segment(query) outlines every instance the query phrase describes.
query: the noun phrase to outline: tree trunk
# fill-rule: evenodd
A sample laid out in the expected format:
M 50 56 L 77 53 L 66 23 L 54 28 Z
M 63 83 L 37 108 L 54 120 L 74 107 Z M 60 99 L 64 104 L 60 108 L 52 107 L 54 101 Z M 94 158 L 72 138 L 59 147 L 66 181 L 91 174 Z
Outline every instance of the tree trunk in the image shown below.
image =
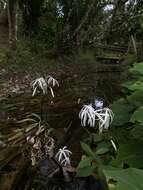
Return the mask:
M 123 15 L 125 7 L 125 3 L 129 0 L 115 0 L 113 5 L 114 5 L 114 6 L 111 19 L 110 21 L 108 30 L 106 36 L 106 40 L 107 44 L 112 44 L 110 43 L 114 41 L 114 33 L 118 32 L 113 30 L 118 27 L 117 23 L 119 22 L 119 17 L 120 19 L 121 15 Z
M 94 5 L 95 1 L 92 1 L 92 2 L 87 11 L 82 19 L 80 23 L 77 27 L 73 33 L 73 37 L 77 35 L 80 31 L 83 26 L 86 22 L 92 9 L 94 8 Z
M 15 49 L 16 48 L 17 34 L 17 0 L 8 0 L 8 17 L 9 33 L 9 44 L 12 49 Z
M 131 35 L 131 38 L 132 42 L 135 55 L 137 55 L 137 48 L 135 39 L 133 35 Z

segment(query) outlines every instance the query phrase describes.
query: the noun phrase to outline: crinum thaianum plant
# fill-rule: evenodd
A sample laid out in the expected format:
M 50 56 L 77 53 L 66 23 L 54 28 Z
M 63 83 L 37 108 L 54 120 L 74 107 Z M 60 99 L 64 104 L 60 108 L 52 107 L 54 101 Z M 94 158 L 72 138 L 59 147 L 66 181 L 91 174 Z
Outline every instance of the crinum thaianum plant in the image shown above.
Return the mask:
M 59 87 L 59 83 L 56 79 L 49 75 L 48 75 L 46 79 L 47 81 L 48 86 L 51 92 L 51 94 L 53 97 L 54 98 L 55 97 L 53 89 L 53 87 L 57 86 L 58 87 Z
M 41 117 L 40 117 L 36 114 L 32 114 L 29 116 L 33 116 L 38 120 L 37 124 L 38 128 L 34 135 L 33 136 L 29 136 L 27 137 L 27 141 L 31 146 L 31 157 L 32 165 L 34 166 L 39 160 L 43 159 L 48 156 L 51 157 L 52 157 L 54 153 L 53 154 L 55 143 L 54 139 L 48 135 L 47 134 L 46 132 L 48 129 L 44 127 L 43 123 L 43 96 L 41 98 Z M 53 98 L 55 97 L 53 89 L 53 87 L 58 86 L 59 88 L 59 84 L 58 81 L 54 78 L 52 76 L 48 75 L 47 77 L 41 77 L 34 80 L 31 84 L 33 90 L 32 95 L 33 96 L 35 96 L 38 91 L 39 93 L 40 91 L 41 95 L 46 95 L 48 93 L 48 89 L 49 89 Z
M 61 166 L 70 166 L 71 164 L 70 155 L 73 153 L 67 149 L 67 146 L 62 147 L 64 148 L 60 148 L 55 156 L 56 160 L 59 162 Z
M 109 128 L 111 123 L 112 123 L 114 116 L 114 114 L 110 108 L 106 107 L 104 107 L 104 105 L 103 101 L 97 100 L 95 100 L 94 104 L 83 105 L 83 106 L 79 113 L 79 117 L 81 121 L 81 124 L 84 128 L 89 126 L 96 129 L 95 132 L 98 130 L 99 135 L 103 133 L 104 131 L 108 131 Z M 110 140 L 110 142 L 115 152 L 116 150 L 117 152 L 117 147 L 111 137 Z M 88 133 L 90 134 L 89 130 Z
M 72 153 L 71 151 L 67 149 L 67 146 L 63 146 L 65 147 L 59 149 L 55 156 L 55 158 L 59 164 L 62 169 L 62 173 L 65 181 L 68 182 L 72 181 L 71 180 L 71 177 L 68 172 L 68 171 L 73 172 L 75 172 L 75 167 L 74 169 L 71 165 L 71 159 L 70 157 Z
M 103 102 L 97 100 L 96 99 L 94 107 L 92 104 L 86 105 L 85 104 L 79 113 L 79 117 L 81 121 L 81 125 L 84 127 L 88 126 L 92 127 L 96 127 L 98 126 L 99 133 L 101 133 L 105 130 L 108 130 L 113 120 L 114 115 L 112 111 L 112 110 L 107 107 L 103 107 Z
M 51 94 L 54 99 L 55 96 L 53 91 L 53 87 L 58 86 L 59 88 L 59 83 L 56 79 L 49 75 L 46 77 L 46 79 L 43 77 L 41 77 L 36 79 L 31 83 L 33 91 L 32 96 L 34 96 L 38 90 L 44 95 L 48 93 L 48 87 L 50 90 Z
M 43 77 L 39 77 L 41 78 L 38 78 L 33 81 L 32 81 L 31 85 L 32 84 L 33 91 L 32 96 L 34 96 L 39 89 L 40 92 L 41 90 L 44 95 L 47 94 L 47 89 L 48 87 L 46 82 L 44 78 Z
M 103 132 L 108 132 L 110 125 L 113 121 L 114 115 L 111 109 L 107 107 L 104 107 L 104 105 L 103 101 L 98 100 L 94 100 L 94 104 L 90 104 L 84 105 L 83 106 L 79 113 L 79 117 L 81 121 L 81 124 L 85 130 L 88 126 L 93 128 L 95 130 L 93 134 L 93 130 L 86 130 L 88 133 L 89 137 L 83 139 L 84 143 L 82 141 L 81 146 L 85 153 L 82 157 L 80 162 L 77 168 L 77 176 L 80 177 L 85 177 L 90 175 L 95 172 L 98 176 L 98 169 L 100 169 L 101 162 L 102 163 L 109 162 L 108 158 L 109 159 L 116 153 L 117 149 L 116 145 L 109 133 L 105 133 Z M 104 158 L 107 157 L 107 160 Z
M 34 96 L 39 92 L 40 92 L 42 96 L 41 97 L 41 118 L 43 121 L 43 115 L 45 111 L 43 111 L 44 96 L 42 95 L 47 95 L 48 93 L 48 88 L 50 91 L 53 99 L 55 97 L 54 90 L 53 92 L 53 87 L 57 86 L 58 87 L 59 87 L 59 83 L 56 79 L 49 75 L 48 76 L 44 78 L 45 77 L 42 77 L 38 78 L 33 81 L 32 82 L 31 84 L 33 92 L 32 91 L 32 96 Z

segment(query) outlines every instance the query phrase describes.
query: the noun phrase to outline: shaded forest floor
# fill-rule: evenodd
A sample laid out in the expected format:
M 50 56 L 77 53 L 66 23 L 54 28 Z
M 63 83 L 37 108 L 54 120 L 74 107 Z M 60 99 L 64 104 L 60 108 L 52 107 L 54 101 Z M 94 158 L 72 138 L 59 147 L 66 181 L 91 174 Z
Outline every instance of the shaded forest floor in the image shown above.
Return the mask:
M 8 44 L 8 28 L 1 24 L 0 25 L 0 50 L 2 50 L 6 48 L 7 48 Z
M 31 93 L 31 88 L 30 83 L 36 78 L 49 75 L 53 76 L 63 84 L 65 82 L 74 87 L 74 85 L 78 88 L 77 86 L 82 86 L 87 85 L 88 81 L 90 86 L 95 86 L 91 83 L 96 83 L 95 87 L 100 79 L 101 75 L 104 81 L 104 74 L 107 73 L 110 75 L 113 73 L 118 73 L 117 75 L 120 81 L 120 73 L 123 73 L 126 64 L 133 61 L 133 57 L 128 55 L 128 59 L 120 64 L 106 64 L 96 60 L 96 52 L 93 50 L 89 50 L 85 52 L 79 52 L 78 56 L 76 55 L 56 57 L 50 57 L 49 54 L 50 54 L 44 46 L 35 42 L 26 42 L 21 41 L 18 43 L 18 47 L 16 51 L 10 51 L 5 46 L 3 46 L 1 40 L 0 53 L 0 100 L 7 97 L 15 96 L 23 94 L 26 92 Z M 104 55 L 108 56 L 121 56 L 119 53 L 111 52 Z M 99 55 L 103 55 L 103 53 L 99 53 Z M 76 86 L 75 84 L 80 84 Z

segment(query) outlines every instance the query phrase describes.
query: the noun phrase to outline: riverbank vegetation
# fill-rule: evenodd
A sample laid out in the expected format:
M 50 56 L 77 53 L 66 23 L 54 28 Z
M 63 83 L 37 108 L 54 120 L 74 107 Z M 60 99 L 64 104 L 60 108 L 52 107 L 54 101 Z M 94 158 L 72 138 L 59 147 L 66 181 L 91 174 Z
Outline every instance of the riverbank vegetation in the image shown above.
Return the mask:
M 143 170 L 142 142 L 143 130 L 143 53 L 143 1 L 127 0 L 56 0 L 0 0 L 0 7 L 0 186 L 2 190 L 72 190 L 93 190 L 142 190 Z

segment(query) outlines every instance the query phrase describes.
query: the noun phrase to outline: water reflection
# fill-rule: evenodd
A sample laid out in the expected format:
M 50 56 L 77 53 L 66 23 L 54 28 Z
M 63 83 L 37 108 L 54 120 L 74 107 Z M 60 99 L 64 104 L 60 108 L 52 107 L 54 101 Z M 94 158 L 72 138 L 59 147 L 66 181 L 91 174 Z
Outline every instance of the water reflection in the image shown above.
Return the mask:
M 78 118 L 78 113 L 82 104 L 86 102 L 92 101 L 96 98 L 99 97 L 105 100 L 108 105 L 116 98 L 120 95 L 120 84 L 122 77 L 121 72 L 109 71 L 103 71 L 97 72 L 90 68 L 78 69 L 77 67 L 77 72 L 73 74 L 68 74 L 68 78 L 61 78 L 60 84 L 60 88 L 56 92 L 56 97 L 53 99 L 49 96 L 43 98 L 42 102 L 43 106 L 41 111 L 41 96 L 30 97 L 32 95 L 28 93 L 23 95 L 11 98 L 6 99 L 0 102 L 0 141 L 3 141 L 4 143 L 11 142 L 25 142 L 23 141 L 16 141 L 20 138 L 26 133 L 21 129 L 25 129 L 28 127 L 28 123 L 21 124 L 16 122 L 25 118 L 26 115 L 30 113 L 42 114 L 43 119 L 46 120 L 51 128 L 56 128 L 57 130 L 55 136 L 57 143 L 57 148 L 65 144 L 65 142 L 69 145 L 70 149 L 75 153 L 74 160 L 75 166 L 80 158 L 81 150 L 79 144 L 80 140 L 85 134 L 80 126 L 80 122 Z M 0 158 L 0 169 L 2 168 L 11 162 L 19 152 L 19 148 L 14 143 L 15 147 L 1 147 Z M 70 130 L 67 130 L 69 127 L 70 124 Z M 11 141 L 8 140 L 11 139 Z

